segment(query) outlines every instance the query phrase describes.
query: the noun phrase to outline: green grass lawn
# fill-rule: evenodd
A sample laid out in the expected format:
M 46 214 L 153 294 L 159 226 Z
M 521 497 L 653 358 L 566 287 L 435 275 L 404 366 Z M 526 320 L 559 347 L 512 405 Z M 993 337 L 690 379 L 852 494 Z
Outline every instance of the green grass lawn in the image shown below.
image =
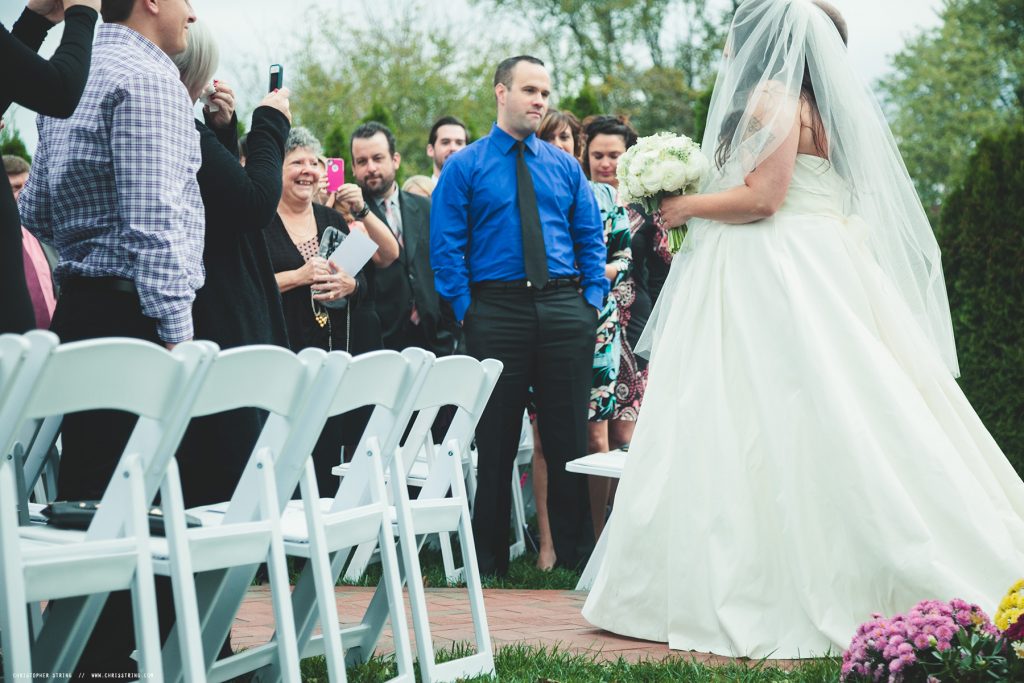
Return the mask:
M 535 553 L 528 552 L 510 563 L 508 577 L 482 576 L 483 588 L 550 590 L 571 590 L 575 588 L 580 576 L 579 572 L 561 568 L 543 572 L 535 567 L 537 557 Z M 445 576 L 440 552 L 424 549 L 420 554 L 420 561 L 425 587 L 445 587 L 465 584 L 449 584 Z M 337 585 L 375 586 L 379 583 L 381 568 L 378 562 L 370 565 L 365 575 L 358 582 L 349 582 L 341 579 Z M 461 565 L 460 555 L 456 547 L 455 552 L 456 567 Z
M 496 655 L 497 677 L 477 677 L 466 681 L 498 681 L 511 683 L 642 682 L 648 683 L 675 682 L 716 683 L 734 682 L 741 683 L 834 683 L 839 680 L 840 661 L 832 658 L 810 660 L 788 672 L 757 661 L 748 665 L 707 666 L 679 659 L 633 663 L 621 659 L 607 662 L 596 661 L 592 656 L 529 646 L 513 645 L 500 648 Z M 390 657 L 376 658 L 365 664 L 348 670 L 349 683 L 379 683 L 395 676 L 397 672 Z M 320 657 L 304 660 L 302 670 L 304 683 L 328 683 L 326 662 Z M 453 649 L 439 653 L 441 659 L 453 657 L 466 650 L 457 646 Z

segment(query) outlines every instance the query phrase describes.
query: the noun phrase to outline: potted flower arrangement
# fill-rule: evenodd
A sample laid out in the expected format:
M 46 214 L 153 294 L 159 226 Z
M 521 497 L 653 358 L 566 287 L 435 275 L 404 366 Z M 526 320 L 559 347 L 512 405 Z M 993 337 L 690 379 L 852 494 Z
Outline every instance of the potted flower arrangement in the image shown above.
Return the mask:
M 900 683 L 970 683 L 986 681 L 1024 681 L 1024 579 L 1014 585 L 1001 602 L 994 622 L 977 606 L 958 599 L 947 602 L 928 599 L 917 604 L 907 613 L 888 618 L 876 614 L 859 628 L 843 658 L 841 680 L 847 683 L 877 682 Z

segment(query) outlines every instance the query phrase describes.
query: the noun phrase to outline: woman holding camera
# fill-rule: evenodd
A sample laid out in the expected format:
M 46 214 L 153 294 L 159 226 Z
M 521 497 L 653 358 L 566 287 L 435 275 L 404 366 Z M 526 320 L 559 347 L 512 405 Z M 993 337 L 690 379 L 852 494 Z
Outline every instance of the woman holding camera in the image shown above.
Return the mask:
M 197 178 L 204 205 L 206 226 L 204 249 L 205 284 L 196 294 L 193 309 L 195 337 L 216 342 L 223 349 L 255 344 L 288 345 L 284 316 L 262 229 L 273 218 L 281 192 L 281 166 L 285 141 L 291 126 L 287 89 L 267 95 L 253 113 L 251 130 L 248 137 L 249 157 L 246 167 L 239 164 L 234 92 L 224 81 L 211 81 L 219 62 L 219 50 L 207 23 L 197 22 L 190 27 L 187 50 L 173 58 L 193 102 L 204 100 L 204 120 L 194 123 L 200 135 L 202 162 Z M 192 420 L 178 453 L 186 504 L 190 507 L 229 500 L 265 422 L 265 412 L 255 408 L 243 408 Z

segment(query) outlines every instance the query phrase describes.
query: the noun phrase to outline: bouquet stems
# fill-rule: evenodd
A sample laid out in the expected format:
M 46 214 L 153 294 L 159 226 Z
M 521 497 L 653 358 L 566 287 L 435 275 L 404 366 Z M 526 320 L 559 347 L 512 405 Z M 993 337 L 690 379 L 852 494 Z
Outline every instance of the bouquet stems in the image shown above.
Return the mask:
M 686 234 L 686 225 L 684 225 L 668 229 L 667 236 L 668 248 L 671 254 L 675 255 L 680 251 Z

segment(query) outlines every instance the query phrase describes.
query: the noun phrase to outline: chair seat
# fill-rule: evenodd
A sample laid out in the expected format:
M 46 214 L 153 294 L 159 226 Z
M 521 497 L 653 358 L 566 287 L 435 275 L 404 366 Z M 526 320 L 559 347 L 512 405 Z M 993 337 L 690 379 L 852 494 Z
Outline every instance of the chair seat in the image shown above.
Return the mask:
M 621 477 L 627 455 L 624 451 L 618 449 L 608 452 L 593 453 L 566 463 L 565 469 L 570 472 L 608 477 L 617 479 Z
M 193 572 L 199 572 L 245 565 L 263 563 L 269 550 L 271 539 L 270 522 L 258 521 L 226 525 L 214 524 L 207 525 L 204 519 L 204 526 L 187 529 L 186 536 L 192 560 Z M 151 541 L 154 569 L 158 574 L 170 575 L 170 553 L 168 539 L 155 536 Z
M 105 592 L 122 588 L 130 581 L 135 571 L 137 556 L 136 539 L 115 539 L 85 543 L 85 532 L 45 528 L 34 526 L 22 528 L 30 531 L 20 538 L 23 569 L 27 602 L 32 602 Z M 74 572 L 75 582 L 68 581 L 68 572 Z
M 413 523 L 414 533 L 418 536 L 432 533 L 449 532 L 458 530 L 459 520 L 462 513 L 463 500 L 459 499 L 447 498 L 438 498 L 423 500 L 418 499 L 410 501 L 410 509 Z M 392 507 L 392 521 L 394 522 L 394 511 Z M 397 524 L 394 531 L 397 535 Z
M 28 514 L 30 522 L 37 523 L 47 523 L 47 518 L 42 512 L 47 506 L 46 504 L 34 503 L 28 503 Z
M 336 512 L 330 511 L 335 500 L 322 497 L 319 501 L 323 528 L 327 546 L 331 551 L 352 547 L 368 541 L 377 540 L 386 511 L 384 505 L 369 505 Z M 288 554 L 306 557 L 308 553 L 309 536 L 305 512 L 302 501 L 294 500 L 288 503 L 282 518 L 282 533 Z

